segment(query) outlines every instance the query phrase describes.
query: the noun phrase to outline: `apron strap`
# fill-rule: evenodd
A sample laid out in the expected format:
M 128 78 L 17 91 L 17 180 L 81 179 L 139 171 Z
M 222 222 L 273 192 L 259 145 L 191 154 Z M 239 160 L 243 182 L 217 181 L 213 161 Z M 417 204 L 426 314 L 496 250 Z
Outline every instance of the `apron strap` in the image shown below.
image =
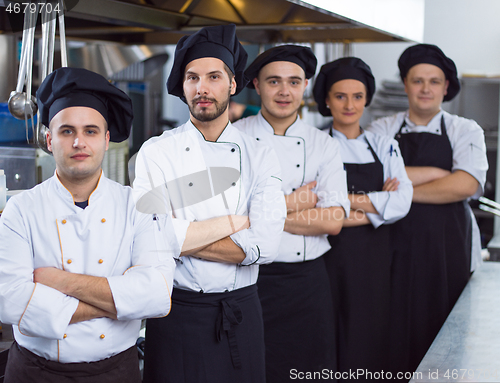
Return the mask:
M 441 120 L 441 133 L 442 135 L 447 137 L 446 127 L 444 119 L 444 115 L 443 113 Z M 402 133 L 402 129 L 406 126 L 406 117 L 405 117 L 396 135 L 397 138 L 400 138 Z
M 240 354 L 238 349 L 238 345 L 235 330 L 235 326 L 239 325 L 242 321 L 243 317 L 241 309 L 234 299 L 225 299 L 221 301 L 221 310 L 218 315 L 216 323 L 216 335 L 218 342 L 221 342 L 225 332 L 227 335 L 230 352 L 233 365 L 235 369 L 242 369 L 242 364 Z
M 368 148 L 371 152 L 375 162 L 378 163 L 380 163 L 382 166 L 383 167 L 379 158 L 372 147 L 367 138 L 365 134 L 365 140 L 368 146 Z

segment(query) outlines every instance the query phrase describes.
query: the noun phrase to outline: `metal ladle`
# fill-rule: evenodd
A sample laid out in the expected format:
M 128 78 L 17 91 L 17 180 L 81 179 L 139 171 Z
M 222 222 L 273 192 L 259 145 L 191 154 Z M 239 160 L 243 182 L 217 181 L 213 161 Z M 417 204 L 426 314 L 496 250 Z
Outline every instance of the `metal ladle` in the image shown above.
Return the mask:
M 27 120 L 32 118 L 37 113 L 37 108 L 35 98 L 31 95 L 33 54 L 34 38 L 36 23 L 38 12 L 26 12 L 25 14 L 21 53 L 19 72 L 17 85 L 15 91 L 11 92 L 8 104 L 8 109 L 13 116 L 18 119 L 25 120 L 27 125 Z M 26 83 L 26 92 L 23 92 L 23 88 Z
M 53 71 L 53 66 L 56 26 L 56 17 L 49 13 L 42 13 L 42 26 L 41 75 L 40 82 L 43 82 L 47 75 Z M 65 32 L 64 11 L 64 0 L 58 0 L 59 10 L 58 18 L 59 22 L 59 32 L 61 51 L 61 63 L 62 67 L 67 67 L 67 56 Z M 41 123 L 41 119 L 38 112 L 37 125 L 35 135 L 35 141 L 36 145 L 48 153 L 52 153 L 47 149 L 46 134 L 47 128 Z
M 41 123 L 36 102 L 36 98 L 31 95 L 34 45 L 34 40 L 37 17 L 39 12 L 39 4 L 35 2 L 36 6 L 33 12 L 27 11 L 25 15 L 18 80 L 16 90 L 11 93 L 8 103 L 10 113 L 16 118 L 25 120 L 27 137 L 28 139 L 28 120 L 31 119 L 31 123 L 34 136 L 34 143 L 39 147 L 48 153 L 46 138 L 46 127 Z M 51 9 L 52 12 L 47 12 L 47 7 L 43 8 L 42 17 L 41 66 L 41 73 L 40 84 L 44 80 L 47 75 L 53 71 L 53 65 L 56 25 L 56 19 L 59 20 L 59 27 L 61 50 L 61 63 L 63 67 L 67 67 L 67 54 L 65 34 L 64 13 L 64 0 L 58 0 L 58 6 L 59 10 L 57 18 L 54 16 L 55 8 Z M 34 119 L 32 117 L 37 113 L 37 122 L 35 131 Z M 22 92 L 23 88 L 26 83 L 26 92 Z

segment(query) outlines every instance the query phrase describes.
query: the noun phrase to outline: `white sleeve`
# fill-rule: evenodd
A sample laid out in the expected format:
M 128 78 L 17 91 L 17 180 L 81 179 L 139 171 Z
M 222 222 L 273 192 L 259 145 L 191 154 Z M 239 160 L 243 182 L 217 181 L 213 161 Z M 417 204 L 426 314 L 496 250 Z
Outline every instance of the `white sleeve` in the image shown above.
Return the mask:
M 165 177 L 163 172 L 159 163 L 159 155 L 154 150 L 154 144 L 150 145 L 147 142 L 139 151 L 136 158 L 135 179 L 133 183 L 133 194 L 136 205 L 139 212 L 147 214 L 156 214 L 160 215 L 167 214 L 171 214 L 171 206 Z M 179 255 L 183 245 L 190 222 L 185 220 L 175 218 L 166 222 L 171 225 L 175 233 L 177 238 L 176 242 L 179 246 Z
M 318 171 L 317 184 L 315 191 L 318 197 L 317 207 L 324 208 L 338 206 L 343 208 L 347 217 L 349 216 L 350 208 L 350 202 L 348 198 L 346 172 L 341 157 L 339 143 L 337 139 L 325 135 L 326 143 L 323 147 L 323 152 L 317 154 L 322 156 L 323 160 Z
M 246 257 L 241 264 L 245 266 L 256 264 L 260 264 L 271 263 L 278 255 L 278 250 L 286 216 L 286 205 L 282 188 L 281 172 L 278 158 L 274 151 L 269 148 L 263 157 L 258 171 L 259 175 L 259 181 L 248 202 L 248 208 L 250 224 L 250 228 L 231 235 L 231 239 L 244 251 Z
M 12 198 L 7 204 L 0 221 L 0 321 L 7 324 L 17 325 L 22 335 L 52 339 L 62 339 L 69 323 L 78 306 L 79 301 L 54 289 L 33 281 L 34 266 L 32 245 L 29 239 L 28 229 L 23 222 L 22 211 Z
M 476 199 L 483 194 L 486 180 L 486 175 L 488 168 L 488 162 L 486 152 L 486 148 L 483 130 L 475 121 L 457 117 L 453 122 L 455 130 L 448 129 L 453 151 L 453 162 L 452 171 L 461 170 L 471 174 L 479 183 L 478 189 L 472 198 Z
M 380 149 L 377 153 L 384 169 L 384 183 L 387 178 L 397 178 L 399 182 L 398 190 L 389 192 L 385 191 L 373 192 L 367 193 L 368 197 L 379 214 L 367 213 L 367 217 L 375 228 L 383 224 L 390 224 L 395 222 L 404 217 L 409 211 L 412 203 L 413 189 L 412 184 L 406 173 L 404 162 L 400 152 L 398 144 L 396 140 L 390 139 L 380 145 Z
M 117 311 L 117 320 L 130 320 L 165 316 L 169 313 L 171 305 L 171 296 L 175 266 L 174 257 L 178 256 L 176 249 L 177 247 L 175 233 L 168 230 L 167 221 L 172 219 L 169 215 L 156 216 L 138 213 L 136 217 L 137 221 L 134 225 L 134 236 L 132 252 L 132 266 L 123 275 L 107 277 Z
M 369 131 L 373 133 L 394 138 L 398 131 L 405 117 L 406 112 L 399 112 L 398 114 L 377 119 L 371 122 L 365 130 Z

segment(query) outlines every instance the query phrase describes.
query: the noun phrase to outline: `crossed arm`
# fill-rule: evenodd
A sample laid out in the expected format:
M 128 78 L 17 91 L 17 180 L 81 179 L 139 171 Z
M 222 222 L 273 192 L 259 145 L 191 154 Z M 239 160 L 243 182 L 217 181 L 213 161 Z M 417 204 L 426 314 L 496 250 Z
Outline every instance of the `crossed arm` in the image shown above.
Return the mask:
M 412 201 L 417 203 L 438 204 L 443 204 L 456 202 L 464 200 L 474 195 L 480 183 L 470 174 L 461 170 L 457 170 L 452 173 L 446 170 L 435 167 L 412 167 L 406 166 L 408 176 L 412 181 L 414 186 L 413 199 Z
M 236 215 L 225 216 L 197 222 L 190 222 L 181 251 L 181 255 L 189 255 L 210 261 L 247 265 L 255 263 L 269 263 L 276 257 L 279 244 L 279 237 L 283 229 L 283 223 L 285 216 L 285 203 L 281 189 L 281 180 L 279 176 L 279 163 L 275 154 L 270 152 L 270 160 L 267 165 L 262 167 L 262 172 L 255 188 L 250 193 L 247 205 L 248 216 Z
M 380 214 L 375 208 L 368 195 L 366 194 L 356 194 L 350 193 L 348 197 L 351 203 L 351 209 L 349 217 L 345 218 L 344 225 L 346 227 L 351 227 L 365 225 L 371 223 L 366 213 Z M 396 191 L 399 185 L 399 182 L 396 177 L 394 178 L 387 178 L 383 186 L 382 191 Z
M 458 170 L 452 173 L 449 171 L 435 167 L 413 167 L 407 166 L 406 169 L 408 176 L 413 184 L 413 195 L 412 202 L 431 204 L 443 204 L 456 202 L 464 200 L 475 194 L 479 185 L 478 181 L 470 174 L 462 170 Z M 377 213 L 367 195 L 358 195 L 350 194 L 349 198 L 351 202 L 351 216 L 345 220 L 345 226 L 356 226 L 369 223 L 366 213 Z M 393 183 L 395 179 L 388 179 L 384 185 L 383 191 L 392 191 L 397 190 L 397 183 Z
M 105 317 L 116 319 L 117 312 L 111 291 L 107 279 L 108 278 L 72 273 L 52 267 L 42 267 L 34 270 L 34 282 L 42 284 L 55 289 L 62 293 L 80 300 L 78 306 L 70 322 L 75 323 L 92 319 Z
M 181 252 L 181 256 L 188 255 L 193 255 L 200 258 L 211 261 L 231 263 L 241 263 L 245 258 L 245 254 L 242 249 L 233 242 L 229 236 L 241 230 L 246 229 L 250 226 L 248 216 L 230 215 L 197 222 L 191 222 L 188 228 Z
M 317 196 L 312 190 L 316 185 L 316 181 L 313 181 L 297 189 L 292 193 L 285 197 L 288 213 L 285 222 L 284 231 L 294 234 L 311 236 L 324 234 L 335 235 L 340 232 L 345 215 L 344 209 L 340 207 L 317 208 L 316 205 L 318 200 Z

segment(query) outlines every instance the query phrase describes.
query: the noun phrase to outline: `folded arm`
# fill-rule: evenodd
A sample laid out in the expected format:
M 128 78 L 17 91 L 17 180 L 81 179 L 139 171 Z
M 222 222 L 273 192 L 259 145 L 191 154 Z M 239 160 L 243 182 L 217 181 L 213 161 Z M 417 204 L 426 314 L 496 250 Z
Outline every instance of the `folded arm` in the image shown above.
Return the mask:
M 229 263 L 234 263 L 239 264 L 244 260 L 246 256 L 242 249 L 234 243 L 230 237 L 226 237 L 211 244 L 196 252 L 194 256 L 210 261 Z
M 28 235 L 24 226 L 21 210 L 17 208 L 15 201 L 9 201 L 0 221 L 0 282 L 0 321 L 4 323 L 18 326 L 19 330 L 23 335 L 39 337 L 50 339 L 62 339 L 67 327 L 76 311 L 79 303 L 77 299 L 68 296 L 56 290 L 33 281 L 33 248 L 28 239 Z
M 351 210 L 349 216 L 350 217 L 346 217 L 343 223 L 343 227 L 354 227 L 358 226 L 367 225 L 371 223 L 365 212 L 361 210 Z
M 249 227 L 249 220 L 247 216 L 230 215 L 209 219 L 204 221 L 190 222 L 182 248 L 181 256 L 188 255 L 195 255 L 203 259 L 223 262 L 225 261 L 233 263 L 234 250 L 231 245 L 232 241 L 228 241 L 228 237 L 233 234 Z M 214 254 L 215 249 L 224 251 L 219 255 Z M 223 254 L 228 255 L 227 259 Z
M 107 278 L 73 273 L 51 267 L 43 267 L 34 270 L 34 282 L 39 283 L 57 290 L 64 294 L 75 298 L 103 311 L 107 314 L 102 316 L 112 317 L 116 317 L 116 309 L 111 290 L 108 283 Z
M 366 224 L 371 224 L 376 228 L 385 223 L 392 223 L 406 215 L 411 205 L 411 198 L 412 188 L 411 183 L 405 175 L 401 184 L 397 177 L 392 178 L 388 177 L 384 183 L 381 191 L 372 192 L 361 194 L 349 194 L 349 199 L 351 203 L 351 212 L 349 217 L 344 222 L 344 227 L 358 226 Z M 404 171 L 404 167 L 400 168 Z
M 286 213 L 286 205 L 284 196 L 282 190 L 282 182 L 280 176 L 280 172 L 279 161 L 274 151 L 269 150 L 265 153 L 262 153 L 259 169 L 259 178 L 246 203 L 250 224 L 248 229 L 239 231 L 230 237 L 233 242 L 244 251 L 245 257 L 240 265 L 245 266 L 256 264 L 264 264 L 272 262 L 277 257 Z
M 107 317 L 112 319 L 116 319 L 116 315 L 114 315 L 106 311 L 93 306 L 81 301 L 80 301 L 76 310 L 71 319 L 70 324 L 86 321 L 93 319 Z
M 367 194 L 357 194 L 349 193 L 348 197 L 351 203 L 351 211 L 359 211 L 363 213 L 370 213 L 379 214 Z
M 444 204 L 462 201 L 474 195 L 478 189 L 479 183 L 473 176 L 466 172 L 461 170 L 458 170 L 450 174 L 441 178 L 414 187 L 413 198 L 413 202 L 432 204 Z
M 305 210 L 288 212 L 284 230 L 292 234 L 312 236 L 327 234 L 332 235 L 336 235 L 340 232 L 343 225 L 346 214 L 350 212 L 350 202 L 347 196 L 347 191 L 346 174 L 342 160 L 340 156 L 340 148 L 337 140 L 326 135 L 322 152 L 317 152 L 322 159 L 318 169 L 314 184 L 317 197 L 317 203 Z M 308 183 L 306 187 L 314 183 Z
M 339 207 L 319 208 L 315 208 L 319 197 L 311 190 L 317 185 L 317 181 L 313 181 L 304 185 L 285 197 L 288 213 L 285 222 L 284 231 L 294 234 L 303 235 L 318 235 L 325 234 L 336 235 L 340 231 L 344 217 L 343 213 L 344 209 Z
M 411 180 L 414 187 L 433 181 L 440 179 L 451 174 L 451 172 L 447 170 L 438 167 L 426 166 L 406 166 L 405 168 L 409 179 Z
M 292 212 L 287 215 L 284 230 L 292 234 L 313 236 L 322 234 L 337 235 L 341 230 L 345 216 L 344 207 L 333 206 L 335 207 L 309 209 L 298 212 Z
M 311 190 L 317 185 L 317 181 L 313 181 L 309 183 L 298 188 L 291 193 L 285 196 L 285 200 L 287 208 L 287 212 L 291 212 L 302 211 L 302 210 L 315 208 L 318 201 L 318 196 Z

